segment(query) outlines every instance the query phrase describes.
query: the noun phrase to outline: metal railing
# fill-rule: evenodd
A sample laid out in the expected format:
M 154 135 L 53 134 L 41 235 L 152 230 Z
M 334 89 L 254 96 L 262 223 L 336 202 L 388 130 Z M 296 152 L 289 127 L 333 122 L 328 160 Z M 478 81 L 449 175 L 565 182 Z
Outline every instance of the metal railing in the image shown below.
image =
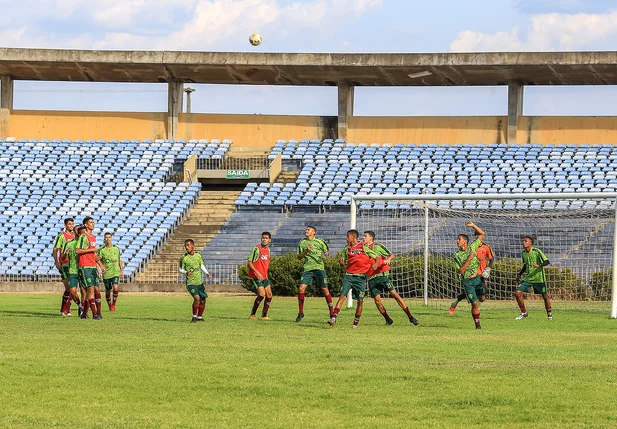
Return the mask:
M 204 170 L 267 170 L 269 166 L 269 161 L 267 156 L 254 156 L 252 157 L 244 157 L 240 158 L 232 157 L 226 157 L 222 159 L 197 159 L 197 169 Z

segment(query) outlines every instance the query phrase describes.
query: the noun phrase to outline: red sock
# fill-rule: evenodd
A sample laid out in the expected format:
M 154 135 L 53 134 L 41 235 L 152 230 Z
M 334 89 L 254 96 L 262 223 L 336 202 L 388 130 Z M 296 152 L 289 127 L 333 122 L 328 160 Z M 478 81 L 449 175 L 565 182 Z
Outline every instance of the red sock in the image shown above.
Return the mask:
M 262 317 L 266 317 L 268 313 L 270 304 L 272 300 L 271 296 L 270 298 L 266 297 L 264 304 L 264 306 L 262 312 Z
M 93 317 L 94 316 L 98 314 L 97 311 L 96 303 L 95 299 L 90 299 L 89 301 L 89 305 L 92 312 Z
M 97 311 L 97 314 L 101 314 L 101 294 L 99 293 L 95 293 L 95 303 Z
M 63 312 L 67 301 L 70 299 L 70 295 L 69 291 L 65 290 L 62 296 L 61 307 L 60 311 Z
M 299 313 L 303 314 L 304 306 L 305 294 L 306 293 L 302 292 L 298 295 Z
M 519 307 L 521 311 L 521 313 L 526 313 L 526 308 L 524 304 L 520 305 L 519 306 Z
M 335 308 L 332 313 L 332 316 L 331 317 L 336 319 L 338 315 L 340 310 L 339 308 Z
M 70 298 L 70 296 L 69 295 L 69 299 L 68 299 L 66 304 L 65 305 L 65 309 L 66 313 L 70 313 L 70 310 L 72 302 Z
M 359 317 L 355 317 L 354 319 L 353 326 L 358 326 L 360 318 Z
M 111 307 L 111 293 L 110 291 L 106 291 L 106 301 L 109 307 L 110 305 Z
M 378 309 L 386 321 L 390 320 L 390 318 L 385 308 L 383 308 L 383 310 L 378 307 Z
M 332 299 L 332 298 L 329 292 L 325 296 L 326 301 L 329 308 L 330 315 L 332 315 L 333 308 Z
M 405 307 L 403 310 L 407 315 L 409 319 L 413 318 L 413 317 L 408 307 Z
M 201 301 L 198 307 L 198 317 L 202 317 L 203 314 L 205 309 L 205 305 L 206 305 L 204 301 Z
M 84 318 L 87 317 L 88 313 L 88 308 L 87 301 L 83 301 L 85 302 L 82 302 L 82 315 Z
M 115 292 L 114 290 L 113 295 L 113 305 L 115 305 L 118 298 L 119 292 Z
M 474 322 L 476 327 L 480 326 L 480 314 L 479 312 L 476 314 L 472 313 L 472 318 L 473 316 Z
M 252 310 L 251 315 L 255 315 L 259 306 L 264 298 L 264 297 L 258 295 L 255 299 L 254 302 Z
M 193 317 L 196 317 L 198 312 L 199 306 L 198 304 L 193 304 L 192 306 L 193 314 L 192 312 Z

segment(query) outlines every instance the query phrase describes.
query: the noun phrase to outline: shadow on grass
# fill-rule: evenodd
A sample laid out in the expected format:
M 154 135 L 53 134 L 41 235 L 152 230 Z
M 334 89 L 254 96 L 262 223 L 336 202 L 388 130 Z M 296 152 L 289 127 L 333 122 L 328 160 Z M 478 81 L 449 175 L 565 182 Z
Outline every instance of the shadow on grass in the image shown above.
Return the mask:
M 51 318 L 62 318 L 59 313 L 46 313 L 27 311 L 5 310 L 0 310 L 0 315 L 23 316 L 28 317 Z

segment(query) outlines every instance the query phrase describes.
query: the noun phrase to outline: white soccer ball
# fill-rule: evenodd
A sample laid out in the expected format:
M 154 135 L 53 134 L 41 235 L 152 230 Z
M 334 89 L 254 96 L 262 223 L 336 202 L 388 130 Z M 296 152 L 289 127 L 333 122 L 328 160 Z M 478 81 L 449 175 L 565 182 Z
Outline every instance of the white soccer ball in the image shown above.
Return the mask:
M 249 40 L 250 44 L 254 46 L 257 46 L 261 44 L 262 40 L 262 36 L 258 33 L 254 33 L 250 35 Z

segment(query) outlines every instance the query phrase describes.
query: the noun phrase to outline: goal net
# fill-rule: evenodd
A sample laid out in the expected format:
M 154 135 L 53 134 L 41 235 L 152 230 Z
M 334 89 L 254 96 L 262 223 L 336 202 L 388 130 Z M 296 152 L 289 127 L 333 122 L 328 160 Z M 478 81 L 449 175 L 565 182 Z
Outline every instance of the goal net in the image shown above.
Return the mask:
M 534 240 L 534 246 L 542 250 L 551 262 L 546 269 L 547 285 L 554 307 L 611 312 L 611 317 L 617 317 L 617 302 L 611 303 L 613 280 L 616 205 L 614 193 L 587 193 L 583 194 L 407 195 L 357 195 L 352 198 L 351 226 L 362 233 L 367 230 L 375 231 L 377 241 L 386 245 L 396 256 L 392 264 L 391 279 L 400 295 L 406 298 L 422 298 L 424 303 L 446 308 L 462 290 L 459 277 L 452 262 L 452 256 L 457 250 L 457 235 L 466 234 L 474 241 L 474 230 L 464 224 L 470 220 L 485 231 L 484 242 L 490 245 L 496 257 L 486 287 L 487 305 L 494 307 L 517 309 L 513 295 L 517 287 L 516 276 L 523 266 L 521 257 L 523 236 L 530 235 Z M 529 308 L 543 308 L 542 297 L 531 294 L 525 297 Z

